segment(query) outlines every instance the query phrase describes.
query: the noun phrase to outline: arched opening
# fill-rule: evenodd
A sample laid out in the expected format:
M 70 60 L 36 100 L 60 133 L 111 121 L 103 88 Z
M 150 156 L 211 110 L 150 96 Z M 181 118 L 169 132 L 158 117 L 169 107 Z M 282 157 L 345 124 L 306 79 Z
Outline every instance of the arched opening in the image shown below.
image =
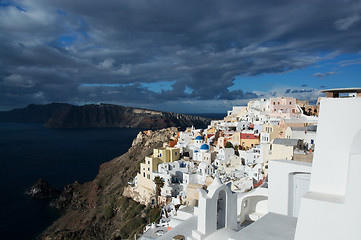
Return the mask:
M 225 227 L 226 225 L 226 194 L 224 190 L 223 190 L 219 192 L 219 195 L 217 201 L 217 229 L 220 229 Z
M 246 226 L 262 217 L 263 216 L 267 213 L 267 206 L 268 198 L 267 196 L 259 195 L 253 195 L 255 196 L 250 196 L 243 199 L 241 206 L 241 209 L 239 217 L 239 221 L 241 225 Z

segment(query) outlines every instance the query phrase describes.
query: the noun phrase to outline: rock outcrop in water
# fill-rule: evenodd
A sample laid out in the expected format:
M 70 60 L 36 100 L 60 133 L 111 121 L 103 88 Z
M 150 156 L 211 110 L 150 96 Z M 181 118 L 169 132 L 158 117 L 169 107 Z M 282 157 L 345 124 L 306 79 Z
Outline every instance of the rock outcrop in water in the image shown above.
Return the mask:
M 77 182 L 73 184 L 66 186 L 63 192 L 58 199 L 52 202 L 52 205 L 63 210 L 64 214 L 39 236 L 39 239 L 50 239 L 54 240 L 67 239 L 133 239 L 135 233 L 141 233 L 144 226 L 149 222 L 155 221 L 159 214 L 159 209 L 147 207 L 136 202 L 126 197 L 122 196 L 123 189 L 129 180 L 130 182 L 139 170 L 139 163 L 152 153 L 154 148 L 160 147 L 169 139 L 175 136 L 177 128 L 169 128 L 156 131 L 148 131 L 140 132 L 134 141 L 131 148 L 123 155 L 101 165 L 97 177 L 92 181 L 81 184 Z
M 5 122 L 27 122 L 36 123 L 34 122 L 45 123 L 45 127 L 52 128 L 105 128 L 109 127 L 124 128 L 162 129 L 168 127 L 177 127 L 184 128 L 188 126 L 203 127 L 207 126 L 211 120 L 204 118 L 190 115 L 165 112 L 107 104 L 76 106 L 68 104 L 55 103 L 44 105 L 30 105 L 25 108 L 4 112 L 0 112 L 0 121 Z
M 45 179 L 39 178 L 34 185 L 27 190 L 26 194 L 27 194 L 34 198 L 50 198 L 58 196 L 61 192 L 61 191 L 44 180 Z

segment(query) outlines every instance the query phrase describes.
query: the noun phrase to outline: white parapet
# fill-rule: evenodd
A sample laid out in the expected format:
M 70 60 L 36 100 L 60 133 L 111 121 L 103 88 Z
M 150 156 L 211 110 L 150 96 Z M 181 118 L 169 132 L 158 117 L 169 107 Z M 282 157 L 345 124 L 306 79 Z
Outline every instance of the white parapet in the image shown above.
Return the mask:
M 359 226 L 361 217 L 361 189 L 359 186 L 360 181 L 361 159 L 361 98 L 328 98 L 321 100 L 320 116 L 316 139 L 317 143 L 315 151 L 309 192 L 302 198 L 300 212 L 298 220 L 295 238 L 296 240 L 311 239 L 361 239 L 361 230 Z

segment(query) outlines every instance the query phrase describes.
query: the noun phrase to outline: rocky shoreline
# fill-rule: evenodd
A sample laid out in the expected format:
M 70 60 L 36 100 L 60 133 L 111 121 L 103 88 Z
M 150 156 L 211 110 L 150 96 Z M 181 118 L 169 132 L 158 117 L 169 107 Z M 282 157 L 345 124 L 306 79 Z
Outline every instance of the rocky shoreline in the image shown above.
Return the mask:
M 98 174 L 94 180 L 83 184 L 76 182 L 65 187 L 63 192 L 58 198 L 53 200 L 51 205 L 63 211 L 63 215 L 39 236 L 38 239 L 50 239 L 54 240 L 61 239 L 116 239 L 133 238 L 134 234 L 141 233 L 144 226 L 151 220 L 158 217 L 159 209 L 147 207 L 136 202 L 126 197 L 122 196 L 123 190 L 129 180 L 130 182 L 139 169 L 139 164 L 147 156 L 152 154 L 153 148 L 161 147 L 163 143 L 167 141 L 177 133 L 177 128 L 169 128 L 156 131 L 148 131 L 140 132 L 134 140 L 131 148 L 123 155 L 101 165 Z

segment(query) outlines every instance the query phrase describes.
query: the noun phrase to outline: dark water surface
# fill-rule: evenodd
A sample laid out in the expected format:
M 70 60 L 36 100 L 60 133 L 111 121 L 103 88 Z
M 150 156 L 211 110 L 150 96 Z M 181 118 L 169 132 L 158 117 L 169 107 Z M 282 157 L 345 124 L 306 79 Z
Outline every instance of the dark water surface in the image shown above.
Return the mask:
M 92 180 L 98 172 L 99 165 L 125 153 L 131 145 L 132 140 L 141 129 L 119 129 L 115 128 L 93 129 L 45 129 L 42 124 L 0 123 L 0 239 L 32 239 L 59 217 L 59 213 L 48 206 L 50 200 L 38 200 L 28 197 L 24 193 L 39 177 L 43 178 L 51 184 L 60 188 L 77 180 L 83 182 Z

